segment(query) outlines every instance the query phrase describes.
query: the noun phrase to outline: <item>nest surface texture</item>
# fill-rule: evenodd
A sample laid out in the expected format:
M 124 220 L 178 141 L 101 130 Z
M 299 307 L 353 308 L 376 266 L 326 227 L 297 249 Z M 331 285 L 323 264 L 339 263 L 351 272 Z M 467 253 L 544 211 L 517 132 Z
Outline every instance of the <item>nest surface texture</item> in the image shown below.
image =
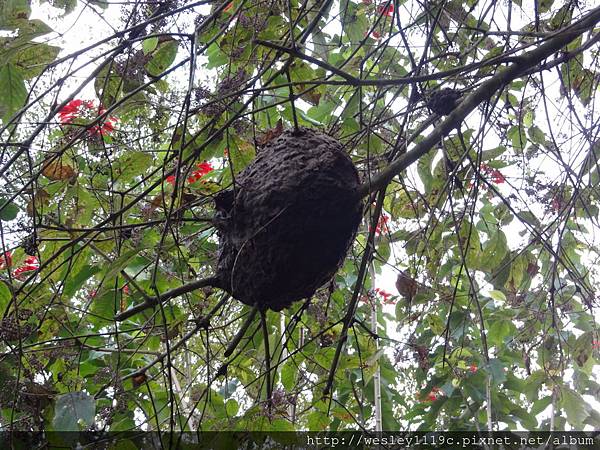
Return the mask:
M 219 237 L 219 257 L 217 275 L 223 288 L 243 303 L 277 311 L 290 306 L 292 302 L 309 297 L 332 277 L 342 263 L 354 237 L 362 216 L 362 203 L 356 192 L 359 182 L 357 170 L 339 142 L 326 134 L 308 129 L 287 131 L 266 145 L 253 162 L 236 177 L 235 189 L 220 193 L 215 199 Z

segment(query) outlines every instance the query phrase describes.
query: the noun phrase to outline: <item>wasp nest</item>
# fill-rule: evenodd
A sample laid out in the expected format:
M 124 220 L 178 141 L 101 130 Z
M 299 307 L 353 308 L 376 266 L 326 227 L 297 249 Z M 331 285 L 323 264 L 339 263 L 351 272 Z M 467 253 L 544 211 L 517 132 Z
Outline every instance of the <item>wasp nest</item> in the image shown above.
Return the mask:
M 457 107 L 460 102 L 462 95 L 459 91 L 448 88 L 444 88 L 430 93 L 427 101 L 427 105 L 431 111 L 440 115 L 448 115 Z
M 236 177 L 235 189 L 223 192 L 216 196 L 217 224 L 220 240 L 217 274 L 221 286 L 235 298 L 246 304 L 277 311 L 289 306 L 295 301 L 312 296 L 316 290 L 332 277 L 343 261 L 361 220 L 362 203 L 357 194 L 359 179 L 357 170 L 339 142 L 323 133 L 307 129 L 287 131 L 266 145 L 253 162 Z

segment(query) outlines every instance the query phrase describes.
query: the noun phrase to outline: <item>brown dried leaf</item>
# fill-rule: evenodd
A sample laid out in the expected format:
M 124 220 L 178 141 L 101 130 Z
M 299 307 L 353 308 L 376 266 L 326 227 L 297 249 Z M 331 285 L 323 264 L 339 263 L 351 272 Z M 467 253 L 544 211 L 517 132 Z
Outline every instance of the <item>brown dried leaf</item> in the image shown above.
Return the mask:
M 279 119 L 275 127 L 268 129 L 263 133 L 257 137 L 257 145 L 263 146 L 270 142 L 281 135 L 283 131 L 283 124 L 281 119 Z
M 416 280 L 415 280 L 404 272 L 400 271 L 398 275 L 396 282 L 396 287 L 400 295 L 410 300 L 416 295 L 418 284 Z
M 44 162 L 44 167 L 42 171 L 43 175 L 50 180 L 55 181 L 67 180 L 72 178 L 76 176 L 76 170 L 67 164 L 63 164 L 60 159 L 49 159 Z
M 30 217 L 34 217 L 34 210 L 38 211 L 38 213 L 48 204 L 49 198 L 49 194 L 44 190 L 39 188 L 33 195 L 32 200 L 28 202 L 26 209 L 27 213 Z

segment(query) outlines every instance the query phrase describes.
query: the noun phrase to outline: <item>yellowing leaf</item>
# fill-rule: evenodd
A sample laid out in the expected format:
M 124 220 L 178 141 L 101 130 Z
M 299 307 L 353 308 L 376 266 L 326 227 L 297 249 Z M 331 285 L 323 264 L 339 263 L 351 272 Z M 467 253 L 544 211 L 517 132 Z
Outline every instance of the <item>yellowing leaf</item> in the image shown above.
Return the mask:
M 67 180 L 72 178 L 76 175 L 76 171 L 71 166 L 62 163 L 60 159 L 56 159 L 44 163 L 44 168 L 41 173 L 47 178 L 52 181 Z

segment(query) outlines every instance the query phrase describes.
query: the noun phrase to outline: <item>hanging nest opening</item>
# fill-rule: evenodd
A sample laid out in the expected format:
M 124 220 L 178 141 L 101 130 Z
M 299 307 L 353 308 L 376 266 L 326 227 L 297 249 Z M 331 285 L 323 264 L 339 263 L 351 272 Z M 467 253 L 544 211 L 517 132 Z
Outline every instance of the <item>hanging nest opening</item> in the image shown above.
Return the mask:
M 359 182 L 358 172 L 338 141 L 324 133 L 308 129 L 286 131 L 265 146 L 254 161 L 236 177 L 234 189 L 222 192 L 215 197 L 216 221 L 219 237 L 219 257 L 217 269 L 219 284 L 235 298 L 246 304 L 279 311 L 289 306 L 295 301 L 311 297 L 317 289 L 330 280 L 342 263 L 354 237 L 362 216 L 362 202 L 357 193 Z

